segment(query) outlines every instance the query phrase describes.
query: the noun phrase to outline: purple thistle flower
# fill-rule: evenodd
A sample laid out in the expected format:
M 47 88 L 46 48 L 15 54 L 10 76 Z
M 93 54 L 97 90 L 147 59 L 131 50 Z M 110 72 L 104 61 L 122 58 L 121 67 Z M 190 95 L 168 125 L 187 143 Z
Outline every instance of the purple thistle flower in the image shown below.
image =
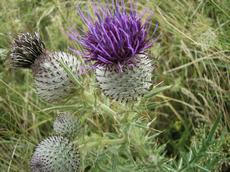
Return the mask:
M 70 49 L 78 55 L 82 55 L 88 62 L 92 62 L 93 66 L 96 70 L 96 79 L 105 95 L 119 101 L 124 102 L 132 100 L 137 100 L 137 98 L 143 95 L 148 91 L 152 84 L 151 80 L 153 68 L 151 61 L 148 57 L 146 50 L 151 47 L 156 40 L 153 39 L 153 36 L 149 36 L 150 24 L 149 20 L 151 15 L 144 21 L 142 21 L 143 16 L 138 14 L 136 4 L 130 1 L 130 8 L 128 11 L 123 0 L 114 2 L 114 0 L 112 0 L 112 8 L 107 5 L 100 3 L 98 5 L 94 3 L 92 4 L 94 15 L 84 14 L 82 10 L 78 7 L 78 13 L 88 29 L 87 31 L 81 34 L 77 31 L 73 31 L 69 34 L 70 38 L 80 44 L 84 49 L 83 53 L 72 48 Z M 158 26 L 157 24 L 152 35 L 154 35 Z
M 129 12 L 127 11 L 123 0 L 119 4 L 118 0 L 116 2 L 116 3 L 112 0 L 113 8 L 108 7 L 103 5 L 99 6 L 94 3 L 93 6 L 94 15 L 97 19 L 93 20 L 93 16 L 83 14 L 82 10 L 78 6 L 78 12 L 81 18 L 89 30 L 82 36 L 77 32 L 73 32 L 69 35 L 71 39 L 78 42 L 86 51 L 82 54 L 86 59 L 86 61 L 93 61 L 95 66 L 103 66 L 115 68 L 121 71 L 124 66 L 131 66 L 135 65 L 137 55 L 145 53 L 147 49 L 151 47 L 154 42 L 154 39 L 148 35 L 149 28 L 150 25 L 148 20 L 142 21 L 142 16 L 137 13 L 135 3 L 130 2 L 130 8 Z M 155 33 L 157 28 L 157 24 L 154 32 Z M 75 53 L 79 54 L 79 52 L 74 51 Z

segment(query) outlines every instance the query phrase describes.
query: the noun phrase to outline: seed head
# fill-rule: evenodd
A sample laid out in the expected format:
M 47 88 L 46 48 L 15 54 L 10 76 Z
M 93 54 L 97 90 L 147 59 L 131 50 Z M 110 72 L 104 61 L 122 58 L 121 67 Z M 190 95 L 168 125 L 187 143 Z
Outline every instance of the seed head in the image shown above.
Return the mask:
M 32 172 L 75 172 L 79 171 L 80 161 L 80 156 L 78 148 L 75 147 L 68 139 L 61 136 L 53 136 L 44 140 L 37 146 L 33 155 L 30 163 L 31 169 Z

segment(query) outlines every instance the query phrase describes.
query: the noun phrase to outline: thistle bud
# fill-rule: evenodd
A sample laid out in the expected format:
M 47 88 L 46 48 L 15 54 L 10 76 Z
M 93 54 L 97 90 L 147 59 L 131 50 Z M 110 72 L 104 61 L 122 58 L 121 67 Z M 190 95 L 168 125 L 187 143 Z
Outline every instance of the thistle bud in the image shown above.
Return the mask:
M 79 9 L 79 14 L 86 25 L 88 29 L 82 37 L 77 31 L 70 33 L 70 38 L 78 42 L 83 47 L 85 51 L 82 53 L 87 62 L 91 61 L 96 69 L 96 78 L 100 86 L 105 94 L 117 100 L 124 101 L 135 100 L 140 96 L 146 93 L 146 91 L 151 87 L 151 76 L 153 69 L 147 51 L 151 47 L 155 41 L 152 36 L 149 36 L 150 21 L 146 20 L 142 20 L 143 16 L 139 15 L 137 9 L 136 4 L 131 2 L 129 10 L 126 10 L 124 0 L 114 2 L 114 0 L 112 2 L 113 9 L 108 5 L 104 5 L 101 3 L 93 4 L 94 13 L 95 17 L 85 15 L 81 9 Z M 153 34 L 154 35 L 157 29 L 157 24 Z
M 76 136 L 79 132 L 81 126 L 79 120 L 78 122 L 78 118 L 73 115 L 69 113 L 60 113 L 56 119 L 55 120 L 53 126 L 55 133 L 61 135 L 68 137 L 72 137 Z
M 30 163 L 31 169 L 32 172 L 75 172 L 79 171 L 80 161 L 80 156 L 78 148 L 75 147 L 68 139 L 61 136 L 53 136 L 44 140 L 37 146 L 33 155 Z
M 38 33 L 31 34 L 29 33 L 22 33 L 13 41 L 10 57 L 10 61 L 13 67 L 20 68 L 28 68 L 32 69 L 33 77 L 34 75 L 35 85 L 38 95 L 44 100 L 48 102 L 59 102 L 70 94 L 74 87 L 74 84 L 62 65 L 62 63 L 68 68 L 69 68 L 73 75 L 77 77 L 80 63 L 75 57 L 69 54 L 62 52 L 50 52 L 45 49 L 45 46 L 40 37 Z
M 75 57 L 66 53 L 62 52 L 52 52 L 54 53 L 49 53 L 42 56 L 38 59 L 36 60 L 32 66 L 32 70 L 34 77 L 36 89 L 38 94 L 42 99 L 47 101 L 48 102 L 58 102 L 70 95 L 71 93 L 74 89 L 74 84 L 69 75 L 61 64 L 61 62 L 70 69 L 73 75 L 77 77 L 78 76 L 79 62 Z

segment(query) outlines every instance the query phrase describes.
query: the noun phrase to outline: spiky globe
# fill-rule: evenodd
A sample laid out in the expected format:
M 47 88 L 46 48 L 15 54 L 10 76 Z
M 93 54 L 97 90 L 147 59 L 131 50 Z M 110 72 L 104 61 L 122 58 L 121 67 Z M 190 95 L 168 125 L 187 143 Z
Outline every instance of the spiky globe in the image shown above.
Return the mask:
M 78 77 L 79 70 L 80 64 L 78 60 L 73 56 L 69 54 L 62 52 L 50 52 L 46 50 L 44 44 L 40 38 L 38 33 L 31 34 L 29 33 L 22 33 L 15 39 L 12 48 L 10 56 L 10 61 L 12 66 L 20 68 L 28 68 L 32 69 L 33 74 L 35 81 L 35 85 L 38 95 L 44 100 L 48 102 L 57 102 L 61 101 L 65 98 L 70 95 L 70 94 L 74 89 L 74 85 L 69 75 L 66 71 L 67 67 L 75 77 Z
M 150 24 L 149 20 L 142 20 L 143 16 L 139 15 L 137 11 L 137 7 L 135 3 L 130 2 L 130 7 L 128 11 L 123 0 L 114 2 L 114 0 L 112 2 L 113 9 L 108 5 L 110 4 L 95 3 L 92 6 L 94 10 L 94 16 L 88 16 L 83 13 L 81 9 L 79 9 L 79 14 L 86 25 L 88 29 L 82 36 L 78 31 L 74 31 L 69 35 L 71 39 L 75 40 L 83 47 L 85 51 L 81 53 L 87 62 L 92 62 L 94 67 L 96 68 L 97 80 L 100 86 L 103 90 L 105 94 L 115 99 L 123 101 L 134 100 L 139 96 L 144 94 L 149 88 L 151 84 L 151 73 L 153 69 L 147 54 L 147 49 L 151 47 L 155 41 L 152 36 L 149 36 Z M 155 33 L 157 29 L 157 24 L 153 32 Z M 90 12 L 86 13 L 90 15 Z
M 56 119 L 55 120 L 53 126 L 55 133 L 61 135 L 68 137 L 73 137 L 80 133 L 79 132 L 81 126 L 79 121 L 77 117 L 69 113 L 60 113 Z
M 68 139 L 61 136 L 53 136 L 44 140 L 37 146 L 33 155 L 30 163 L 31 169 L 32 172 L 75 172 L 79 171 L 80 161 L 80 156 L 78 148 L 73 145 Z
M 69 68 L 74 76 L 77 77 L 78 75 L 78 70 L 80 65 L 78 60 L 74 57 L 73 56 L 63 52 L 52 52 L 44 55 L 37 59 L 32 66 L 32 69 L 35 81 L 35 85 L 37 90 L 38 95 L 44 100 L 48 102 L 59 102 L 63 99 L 70 95 L 71 93 L 74 89 L 74 84 L 69 75 L 61 64 L 61 62 Z
M 124 67 L 123 72 L 117 72 L 116 69 L 107 70 L 104 66 L 96 68 L 96 78 L 98 82 L 100 87 L 103 91 L 105 95 L 111 97 L 111 98 L 121 102 L 126 102 L 134 100 L 137 100 L 137 98 L 145 94 L 149 89 L 152 84 L 151 81 L 152 72 L 153 68 L 150 60 L 144 55 L 137 55 L 139 56 L 135 59 L 137 60 L 135 66 L 131 68 L 129 67 L 125 69 Z

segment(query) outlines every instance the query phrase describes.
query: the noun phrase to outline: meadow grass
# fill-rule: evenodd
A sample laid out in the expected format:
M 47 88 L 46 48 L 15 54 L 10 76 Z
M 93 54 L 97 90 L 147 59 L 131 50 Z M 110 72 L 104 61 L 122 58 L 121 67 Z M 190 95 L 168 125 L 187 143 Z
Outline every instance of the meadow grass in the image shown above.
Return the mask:
M 67 37 L 68 28 L 85 28 L 76 12 L 76 6 L 79 2 L 83 6 L 89 2 L 84 1 L 66 0 L 0 0 L 0 172 L 23 172 L 29 171 L 29 163 L 35 147 L 41 140 L 53 134 L 52 124 L 58 112 L 69 111 L 73 113 L 80 119 L 82 126 L 79 136 L 73 140 L 79 145 L 81 153 L 81 171 L 93 171 L 130 172 L 134 171 L 147 172 L 205 172 L 230 171 L 230 138 L 229 134 L 230 116 L 230 0 L 201 0 L 197 1 L 189 0 L 160 0 L 138 1 L 140 8 L 148 7 L 154 11 L 153 23 L 158 22 L 159 26 L 158 32 L 161 36 L 151 49 L 149 53 L 155 63 L 156 68 L 153 74 L 154 85 L 152 89 L 141 101 L 134 105 L 130 104 L 122 104 L 108 99 L 101 93 L 96 84 L 94 74 L 86 75 L 82 91 L 92 92 L 90 96 L 81 97 L 77 91 L 74 97 L 60 104 L 48 104 L 39 99 L 33 86 L 32 76 L 30 70 L 12 70 L 7 63 L 11 42 L 17 33 L 28 31 L 32 32 L 36 31 L 40 33 L 48 48 L 56 51 L 60 50 L 68 52 L 68 46 L 76 46 Z

